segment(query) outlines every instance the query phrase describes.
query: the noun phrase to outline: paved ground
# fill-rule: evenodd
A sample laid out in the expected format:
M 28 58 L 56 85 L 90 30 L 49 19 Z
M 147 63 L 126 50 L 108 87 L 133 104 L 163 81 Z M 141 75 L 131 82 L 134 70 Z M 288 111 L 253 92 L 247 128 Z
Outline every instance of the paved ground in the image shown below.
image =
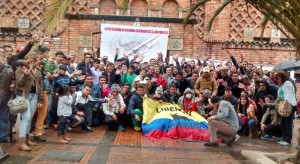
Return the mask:
M 96 131 L 92 133 L 82 133 L 77 128 L 70 135 L 72 139 L 70 143 L 65 145 L 57 143 L 57 132 L 53 129 L 47 129 L 45 135 L 46 133 L 47 142 L 41 143 L 37 146 L 33 147 L 31 152 L 25 152 L 19 151 L 17 145 L 8 143 L 1 145 L 3 149 L 7 151 L 11 155 L 1 163 L 30 163 L 34 164 L 41 163 L 90 163 L 94 164 L 105 163 L 205 163 L 209 162 L 211 164 L 216 163 L 220 164 L 225 163 L 229 163 L 233 164 L 238 163 L 252 163 L 240 155 L 241 150 L 257 150 L 267 152 L 294 152 L 297 141 L 296 137 L 294 137 L 292 147 L 283 147 L 276 144 L 275 142 L 262 140 L 258 138 L 250 139 L 244 135 L 231 149 L 224 145 L 219 148 L 207 148 L 203 146 L 204 142 L 198 141 L 194 142 L 175 139 L 160 139 L 150 140 L 144 137 L 142 133 L 134 132 L 131 128 L 127 128 L 125 132 L 108 131 L 106 126 L 100 126 L 102 127 L 92 128 Z M 295 120 L 294 136 L 298 135 L 296 129 L 300 127 L 300 120 Z

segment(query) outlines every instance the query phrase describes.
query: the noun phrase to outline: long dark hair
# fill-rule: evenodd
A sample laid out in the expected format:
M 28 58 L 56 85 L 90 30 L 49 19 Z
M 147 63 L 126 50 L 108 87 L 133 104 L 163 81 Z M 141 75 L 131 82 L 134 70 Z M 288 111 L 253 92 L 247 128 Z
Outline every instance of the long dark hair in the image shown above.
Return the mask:
M 281 80 L 281 84 L 279 85 L 283 85 L 289 78 L 288 75 L 285 71 L 281 70 L 276 73 L 276 78 L 280 78 Z
M 241 96 L 239 100 L 238 109 L 237 108 L 239 114 L 240 113 L 247 115 L 247 108 L 249 107 L 250 103 L 248 96 Z M 246 103 L 244 107 L 241 103 L 241 99 L 244 98 L 246 99 Z

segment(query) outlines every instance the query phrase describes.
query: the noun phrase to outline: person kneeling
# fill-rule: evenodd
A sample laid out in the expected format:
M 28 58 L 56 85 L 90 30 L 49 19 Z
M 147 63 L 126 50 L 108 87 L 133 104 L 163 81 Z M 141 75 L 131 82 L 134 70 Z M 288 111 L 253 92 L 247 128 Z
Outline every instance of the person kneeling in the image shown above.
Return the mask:
M 216 115 L 212 116 L 211 116 L 207 119 L 208 123 L 208 127 L 210 135 L 210 142 L 204 144 L 204 146 L 214 147 L 218 147 L 219 146 L 218 142 L 218 138 L 222 139 L 228 144 L 226 145 L 231 147 L 235 139 L 236 134 L 239 128 L 239 126 L 238 117 L 232 104 L 229 102 L 221 100 L 219 96 L 214 96 L 211 98 L 211 102 L 213 105 L 217 110 L 218 111 Z
M 109 101 L 108 102 L 103 104 L 103 111 L 105 115 L 105 122 L 109 124 L 109 128 L 113 130 L 115 130 L 117 127 L 119 131 L 123 131 L 125 130 L 124 128 L 125 110 L 125 104 L 123 99 L 121 95 L 119 94 L 120 88 L 118 84 L 113 84 L 111 88 L 111 92 L 108 97 L 110 97 Z

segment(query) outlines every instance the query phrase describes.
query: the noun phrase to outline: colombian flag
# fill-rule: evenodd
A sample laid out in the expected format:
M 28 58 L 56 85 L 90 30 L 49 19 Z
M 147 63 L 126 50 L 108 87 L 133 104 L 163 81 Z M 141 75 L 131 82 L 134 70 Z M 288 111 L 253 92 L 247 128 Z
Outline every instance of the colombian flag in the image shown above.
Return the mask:
M 210 137 L 209 138 L 208 125 L 207 120 L 200 115 L 196 112 L 186 113 L 176 104 L 164 103 L 159 102 L 146 97 L 144 97 L 143 102 L 143 117 L 142 128 L 144 133 L 146 137 L 153 138 L 159 138 L 163 137 L 174 138 L 179 138 L 189 140 L 196 140 L 209 141 Z

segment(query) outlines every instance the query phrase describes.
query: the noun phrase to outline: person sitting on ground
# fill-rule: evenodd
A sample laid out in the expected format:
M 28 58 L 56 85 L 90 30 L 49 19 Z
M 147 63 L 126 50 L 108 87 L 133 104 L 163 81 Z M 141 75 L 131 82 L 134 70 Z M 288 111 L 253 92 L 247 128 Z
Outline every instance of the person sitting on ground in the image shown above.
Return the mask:
M 211 99 L 211 103 L 213 104 L 214 108 L 218 111 L 216 115 L 212 116 L 211 115 L 208 119 L 207 118 L 210 137 L 210 142 L 204 144 L 204 146 L 213 147 L 217 147 L 219 146 L 218 142 L 218 138 L 223 139 L 227 144 L 227 146 L 232 146 L 235 140 L 235 137 L 239 127 L 238 117 L 233 106 L 229 102 L 221 100 L 219 96 L 213 96 Z
M 177 104 L 178 100 L 180 97 L 180 93 L 177 92 L 177 86 L 174 84 L 172 84 L 170 85 L 168 90 L 164 92 L 163 97 L 164 97 L 166 98 L 166 102 L 174 104 Z
M 187 88 L 182 96 L 179 98 L 178 103 L 178 104 L 184 112 L 189 113 L 191 113 L 193 111 L 197 111 L 198 106 L 197 104 L 200 100 L 199 98 L 195 98 L 195 93 L 189 88 Z
M 82 118 L 83 116 L 85 120 L 85 124 L 82 125 L 82 132 L 92 132 L 94 131 L 90 128 L 92 121 L 92 109 L 88 106 L 85 105 L 92 102 L 99 103 L 104 103 L 108 101 L 107 99 L 95 99 L 90 96 L 91 88 L 90 86 L 86 85 L 83 89 L 83 90 L 76 93 L 75 104 L 74 103 L 75 110 L 74 108 L 75 113 L 81 114 Z M 78 111 L 82 111 L 82 113 L 78 113 Z
M 267 139 L 271 140 L 275 139 L 275 136 L 278 140 L 280 138 L 282 134 L 281 131 L 281 127 L 279 121 L 280 117 L 278 113 L 275 108 L 274 97 L 271 95 L 266 95 L 265 98 L 265 102 L 261 100 L 259 103 L 263 108 L 266 111 L 262 118 L 261 123 L 261 129 L 263 133 L 261 137 L 261 139 Z
M 163 87 L 162 86 L 158 86 L 156 89 L 155 93 L 152 98 L 154 100 L 161 102 L 167 102 L 167 100 L 163 95 Z
M 141 125 L 143 113 L 143 98 L 142 98 L 145 93 L 144 90 L 144 86 L 142 85 L 137 85 L 135 92 L 130 99 L 128 107 L 128 110 L 129 112 L 132 117 L 132 121 L 134 128 L 135 131 L 141 131 Z
M 59 88 L 58 92 L 59 96 L 58 100 L 57 113 L 57 114 L 59 122 L 58 127 L 58 135 L 59 139 L 58 142 L 61 143 L 67 143 L 72 140 L 68 137 L 67 136 L 65 132 L 66 128 L 67 120 L 71 118 L 72 112 L 72 107 L 71 107 L 73 100 L 71 95 L 70 94 L 68 85 L 63 85 Z
M 113 84 L 111 87 L 111 92 L 109 96 L 107 97 L 110 97 L 110 100 L 106 103 L 103 104 L 103 111 L 105 115 L 105 122 L 108 123 L 109 127 L 111 130 L 115 130 L 117 127 L 119 131 L 124 131 L 124 121 L 126 112 L 125 111 L 125 103 L 120 93 L 119 95 L 120 89 L 120 88 L 118 84 Z
M 256 129 L 256 124 L 257 126 L 258 121 L 256 117 L 254 107 L 249 101 L 248 97 L 244 96 L 241 96 L 240 100 L 239 98 L 239 102 L 237 110 L 238 116 L 241 118 L 243 125 L 242 129 L 244 133 L 247 130 L 245 129 L 249 129 L 249 138 L 253 138 L 254 137 L 254 133 Z

